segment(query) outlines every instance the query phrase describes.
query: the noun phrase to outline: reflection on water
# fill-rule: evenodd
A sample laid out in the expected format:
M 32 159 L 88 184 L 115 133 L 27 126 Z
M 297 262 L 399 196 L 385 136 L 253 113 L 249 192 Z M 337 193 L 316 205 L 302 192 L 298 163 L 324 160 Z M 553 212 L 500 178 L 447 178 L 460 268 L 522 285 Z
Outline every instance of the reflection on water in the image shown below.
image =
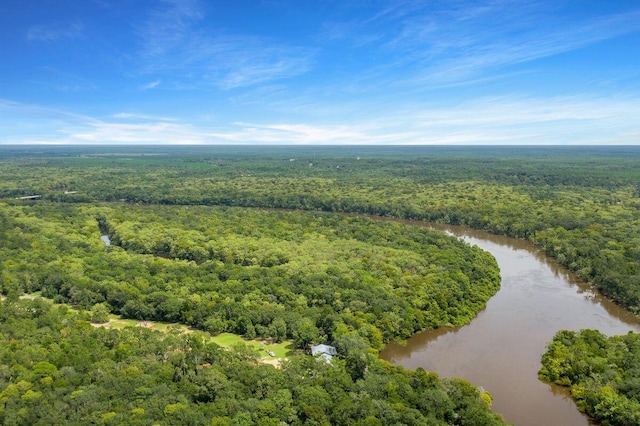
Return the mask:
M 500 266 L 502 279 L 501 289 L 488 303 L 486 308 L 467 326 L 456 328 L 443 328 L 420 333 L 408 340 L 406 345 L 390 344 L 381 353 L 382 358 L 409 368 L 421 367 L 436 372 L 442 377 L 461 377 L 489 391 L 494 397 L 493 409 L 517 425 L 589 425 L 588 420 L 578 412 L 566 389 L 541 382 L 536 377 L 546 344 L 559 329 L 578 330 L 584 328 L 598 329 L 606 334 L 623 334 L 629 331 L 640 332 L 640 319 L 611 302 L 562 266 L 549 259 L 529 242 L 457 226 L 439 225 L 413 221 L 402 222 L 427 226 L 453 234 L 492 253 Z
M 101 239 L 106 246 L 110 246 L 111 244 L 111 243 L 110 239 L 108 235 L 101 235 Z

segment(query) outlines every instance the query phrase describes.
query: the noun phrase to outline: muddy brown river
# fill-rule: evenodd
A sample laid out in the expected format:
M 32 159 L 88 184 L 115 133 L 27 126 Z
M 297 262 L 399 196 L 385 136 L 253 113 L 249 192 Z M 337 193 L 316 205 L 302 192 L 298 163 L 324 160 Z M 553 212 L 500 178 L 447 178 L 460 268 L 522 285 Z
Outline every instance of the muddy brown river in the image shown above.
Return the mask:
M 381 353 L 382 358 L 411 369 L 419 367 L 436 372 L 442 377 L 461 377 L 490 392 L 494 398 L 493 409 L 518 426 L 553 426 L 590 425 L 588 419 L 578 412 L 566 389 L 539 381 L 537 373 L 546 344 L 559 329 L 578 330 L 584 328 L 595 328 L 606 334 L 622 334 L 632 331 L 640 332 L 640 319 L 615 305 L 597 293 L 594 289 L 554 262 L 528 242 L 456 226 L 430 226 L 457 236 L 493 254 L 500 267 L 502 279 L 501 289 L 488 303 L 486 308 L 469 325 L 458 328 L 444 328 L 420 333 L 408 340 L 406 345 L 390 344 Z M 406 221 L 411 224 L 426 224 Z

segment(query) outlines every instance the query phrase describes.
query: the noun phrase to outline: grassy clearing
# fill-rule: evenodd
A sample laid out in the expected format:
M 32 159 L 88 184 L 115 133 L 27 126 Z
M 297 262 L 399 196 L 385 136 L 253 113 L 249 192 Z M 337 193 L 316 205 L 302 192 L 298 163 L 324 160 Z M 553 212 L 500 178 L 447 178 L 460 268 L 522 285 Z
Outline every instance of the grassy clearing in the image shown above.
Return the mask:
M 162 332 L 167 332 L 171 330 L 177 330 L 183 333 L 189 333 L 195 330 L 185 324 L 153 321 L 141 321 L 133 319 L 124 319 L 117 315 L 111 314 L 110 313 L 108 322 L 103 324 L 93 324 L 95 325 L 118 329 L 122 329 L 126 327 L 143 327 Z
M 213 336 L 211 340 L 215 343 L 225 348 L 230 347 L 236 344 L 242 343 L 248 346 L 255 348 L 261 358 L 266 359 L 282 359 L 294 354 L 294 349 L 292 341 L 284 341 L 280 343 L 272 343 L 262 340 L 246 340 L 238 335 L 230 333 L 222 333 L 216 336 Z M 272 357 L 267 351 L 273 352 L 274 356 Z
M 294 354 L 295 349 L 292 341 L 286 340 L 280 343 L 274 343 L 264 340 L 246 340 L 242 336 L 230 333 L 222 333 L 215 336 L 210 336 L 210 340 L 224 348 L 228 348 L 236 344 L 244 344 L 255 349 L 256 353 L 261 360 L 270 361 L 279 361 Z M 165 333 L 171 330 L 177 330 L 183 333 L 189 333 L 196 330 L 184 324 L 154 321 L 141 321 L 133 319 L 125 319 L 120 316 L 113 314 L 109 314 L 108 318 L 108 322 L 100 324 L 96 323 L 92 324 L 97 327 L 104 327 L 118 329 L 122 329 L 126 327 L 144 327 L 153 330 Z M 39 292 L 21 296 L 23 298 L 42 298 Z M 70 305 L 66 305 L 69 310 L 79 311 Z
M 139 321 L 131 319 L 124 319 L 119 316 L 114 315 L 110 313 L 108 322 L 103 324 L 94 324 L 100 326 L 104 326 L 109 328 L 122 329 L 129 326 L 134 327 L 138 325 Z
M 283 359 L 294 354 L 294 347 L 292 341 L 284 341 L 280 343 L 272 343 L 268 341 L 260 340 L 246 340 L 242 336 L 230 333 L 222 333 L 218 335 L 209 337 L 211 341 L 225 348 L 238 344 L 244 344 L 255 349 L 258 356 L 262 359 Z M 109 317 L 109 322 L 104 324 L 96 324 L 96 326 L 105 326 L 110 328 L 121 329 L 128 327 L 144 327 L 161 332 L 167 332 L 171 329 L 180 331 L 186 333 L 195 331 L 186 325 L 179 323 L 171 323 L 152 321 L 146 321 L 142 322 L 132 319 L 124 319 L 116 315 L 111 314 Z M 269 353 L 273 353 L 273 356 Z

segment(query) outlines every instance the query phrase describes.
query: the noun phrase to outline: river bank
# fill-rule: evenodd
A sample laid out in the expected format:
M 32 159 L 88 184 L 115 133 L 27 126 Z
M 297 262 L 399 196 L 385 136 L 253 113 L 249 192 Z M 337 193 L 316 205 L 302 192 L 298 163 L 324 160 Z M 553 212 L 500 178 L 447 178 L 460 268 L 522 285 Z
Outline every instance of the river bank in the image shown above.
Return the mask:
M 589 425 L 589 420 L 578 411 L 565 388 L 538 381 L 537 373 L 545 346 L 559 329 L 578 330 L 584 328 L 595 328 L 606 334 L 623 334 L 629 331 L 640 332 L 640 322 L 638 318 L 601 295 L 592 287 L 543 254 L 529 242 L 457 226 L 435 225 L 417 221 L 402 221 L 408 223 L 432 227 L 457 236 L 493 254 L 500 266 L 502 278 L 501 289 L 488 303 L 486 308 L 469 325 L 459 328 L 443 328 L 420 333 L 411 338 L 403 345 L 392 343 L 381 352 L 381 358 L 412 369 L 419 367 L 436 372 L 442 377 L 461 377 L 489 391 L 494 397 L 493 409 L 517 425 Z

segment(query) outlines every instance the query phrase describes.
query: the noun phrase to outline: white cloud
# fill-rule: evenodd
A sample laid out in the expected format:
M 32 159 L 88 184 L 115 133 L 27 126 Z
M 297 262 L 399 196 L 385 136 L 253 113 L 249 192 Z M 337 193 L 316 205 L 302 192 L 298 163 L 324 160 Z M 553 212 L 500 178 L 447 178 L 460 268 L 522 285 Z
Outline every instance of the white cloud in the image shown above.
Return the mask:
M 639 130 L 640 126 L 633 117 L 640 116 L 640 98 L 617 96 L 608 97 L 575 96 L 569 97 L 534 98 L 520 97 L 489 97 L 476 99 L 448 108 L 437 107 L 425 108 L 411 116 L 414 128 L 430 140 L 437 138 L 450 141 L 451 134 L 459 139 L 460 143 L 561 144 L 639 144 L 640 140 L 634 139 L 630 135 Z
M 583 96 L 540 98 L 506 96 L 478 98 L 447 107 L 421 103 L 396 109 L 394 113 L 388 113 L 389 109 L 368 114 L 345 124 L 339 114 L 322 122 L 295 122 L 289 121 L 253 123 L 239 121 L 228 124 L 208 120 L 200 123 L 187 122 L 180 119 L 121 112 L 106 118 L 95 118 L 37 106 L 0 100 L 0 129 L 12 128 L 10 134 L 0 134 L 0 141 L 7 143 L 39 143 L 44 141 L 71 144 L 372 144 L 587 144 L 640 144 L 640 123 L 637 119 L 640 114 L 640 98 L 620 96 L 602 97 Z
M 381 135 L 369 134 L 366 129 L 358 125 L 349 126 L 297 124 L 266 124 L 266 125 L 239 122 L 234 123 L 238 128 L 210 134 L 218 140 L 239 143 L 299 144 L 361 144 L 365 143 L 374 144 L 392 139 L 394 135 Z
M 122 119 L 133 121 L 139 121 L 143 122 L 148 121 L 171 122 L 176 122 L 179 120 L 173 117 L 158 116 L 147 114 L 133 113 L 125 112 L 116 113 L 112 115 L 111 114 L 111 118 Z
M 391 2 L 391 6 L 376 16 L 355 21 L 324 23 L 324 38 L 330 43 L 336 40 L 353 48 L 366 44 L 368 51 L 384 59 L 367 68 L 366 72 L 395 76 L 398 83 L 423 88 L 434 88 L 462 84 L 476 84 L 488 77 L 513 72 L 512 66 L 560 54 L 624 35 L 640 31 L 640 9 L 589 18 L 563 13 L 564 2 L 556 2 L 509 0 L 452 0 L 445 2 Z
M 140 90 L 148 90 L 153 89 L 157 87 L 161 84 L 162 80 L 158 79 L 157 80 L 150 82 L 141 86 L 140 85 Z
M 419 78 L 424 81 L 446 82 L 474 78 L 488 70 L 535 60 L 584 47 L 591 44 L 640 30 L 640 10 L 624 14 L 611 16 L 587 23 L 556 25 L 549 27 L 543 24 L 534 29 L 525 29 L 524 33 L 513 37 L 505 34 L 498 40 L 480 37 L 476 39 L 470 34 L 458 40 L 459 45 L 439 47 L 444 50 L 433 66 L 428 65 Z
M 242 87 L 254 86 L 262 83 L 294 77 L 305 73 L 310 69 L 314 55 L 313 50 L 290 45 L 271 38 L 254 36 L 243 34 L 233 35 L 199 29 L 197 24 L 204 18 L 196 1 L 169 1 L 164 3 L 163 7 L 154 11 L 139 31 L 142 41 L 142 50 L 138 56 L 141 60 L 140 67 L 144 74 L 154 73 L 164 75 L 167 81 L 172 81 L 176 87 L 194 87 L 209 86 L 226 90 Z
M 125 123 L 96 121 L 85 127 L 77 128 L 69 128 L 62 130 L 66 135 L 66 141 L 75 144 L 199 144 L 204 143 L 203 136 L 196 130 L 187 125 L 162 122 L 153 122 L 142 124 L 131 124 Z
M 0 130 L 0 143 L 17 143 L 94 144 L 167 144 L 204 143 L 210 141 L 202 132 L 190 125 L 176 122 L 173 118 L 155 116 L 146 114 L 118 113 L 113 115 L 108 119 L 102 119 L 51 108 L 0 99 Z

